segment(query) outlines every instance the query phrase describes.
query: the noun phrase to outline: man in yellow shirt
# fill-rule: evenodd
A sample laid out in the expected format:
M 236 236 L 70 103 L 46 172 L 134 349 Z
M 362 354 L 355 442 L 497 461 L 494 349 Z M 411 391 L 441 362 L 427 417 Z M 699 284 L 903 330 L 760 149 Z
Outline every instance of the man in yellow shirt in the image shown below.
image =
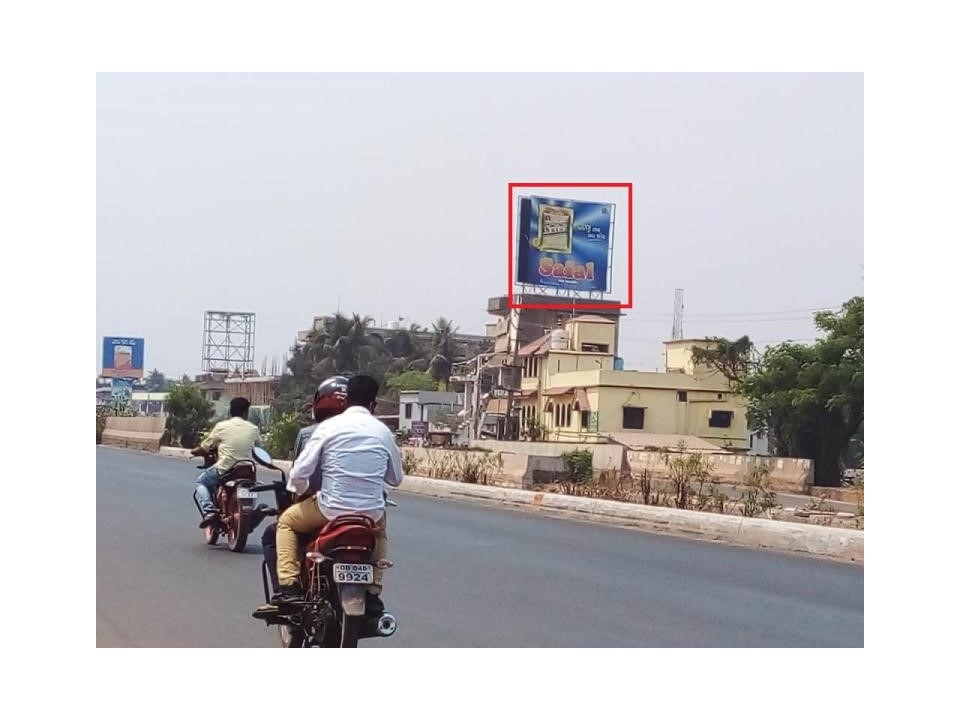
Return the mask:
M 220 476 L 232 468 L 238 461 L 252 459 L 252 449 L 260 440 L 258 427 L 247 420 L 251 402 L 245 397 L 236 397 L 230 401 L 230 418 L 216 424 L 211 432 L 198 448 L 192 451 L 195 455 L 206 454 L 216 449 L 218 454 L 218 461 L 199 475 L 196 480 L 195 495 L 203 516 L 200 527 L 205 528 L 217 518 L 217 511 L 212 495 L 216 488 Z

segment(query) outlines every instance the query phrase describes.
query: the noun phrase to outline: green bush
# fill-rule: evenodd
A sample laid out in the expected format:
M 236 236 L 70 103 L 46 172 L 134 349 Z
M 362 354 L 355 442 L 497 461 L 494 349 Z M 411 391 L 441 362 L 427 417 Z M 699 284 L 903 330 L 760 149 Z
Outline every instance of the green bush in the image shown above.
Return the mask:
M 214 407 L 195 386 L 187 382 L 181 382 L 174 385 L 168 396 L 166 405 L 168 414 L 167 427 L 173 439 L 179 442 L 181 447 L 196 447 L 200 436 L 209 426 L 214 414 Z
M 576 483 L 586 483 L 592 478 L 593 462 L 593 457 L 592 450 L 586 449 L 562 453 L 562 458 L 570 481 Z
M 301 427 L 298 417 L 293 413 L 286 413 L 273 422 L 270 433 L 266 437 L 264 444 L 265 449 L 269 452 L 272 457 L 280 459 L 291 459 L 296 439 Z

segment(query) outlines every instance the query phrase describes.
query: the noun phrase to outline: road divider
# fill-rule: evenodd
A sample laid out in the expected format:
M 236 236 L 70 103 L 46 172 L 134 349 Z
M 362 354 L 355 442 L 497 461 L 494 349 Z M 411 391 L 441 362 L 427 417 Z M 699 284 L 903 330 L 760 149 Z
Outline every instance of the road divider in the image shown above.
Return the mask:
M 864 531 L 811 525 L 758 518 L 742 518 L 690 510 L 683 510 L 482 485 L 414 476 L 406 476 L 398 492 L 458 500 L 480 502 L 556 517 L 561 517 L 742 546 L 802 553 L 844 561 L 864 563 Z M 164 447 L 159 450 L 161 455 L 189 459 L 189 450 Z M 291 464 L 285 461 L 276 461 L 276 465 L 288 472 Z

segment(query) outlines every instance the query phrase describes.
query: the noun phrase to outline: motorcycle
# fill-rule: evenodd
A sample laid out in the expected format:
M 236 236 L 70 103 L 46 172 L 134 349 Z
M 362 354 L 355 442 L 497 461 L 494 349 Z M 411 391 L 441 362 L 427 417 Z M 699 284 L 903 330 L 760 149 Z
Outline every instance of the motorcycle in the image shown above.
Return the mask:
M 278 625 L 281 646 L 289 648 L 310 647 L 357 647 L 359 639 L 392 636 L 398 627 L 395 616 L 386 612 L 377 617 L 369 617 L 366 613 L 366 596 L 373 579 L 374 567 L 372 557 L 376 541 L 375 523 L 365 516 L 352 514 L 338 517 L 307 537 L 301 537 L 300 550 L 301 583 L 304 590 L 304 599 L 292 604 L 293 611 L 281 618 L 265 620 L 268 625 Z M 261 568 L 265 602 L 270 602 L 272 581 L 265 560 Z M 262 464 L 273 468 L 268 453 L 257 447 L 253 453 Z M 385 569 L 393 566 L 392 561 L 381 559 L 378 568 Z M 386 498 L 386 505 L 395 507 L 396 503 Z
M 225 536 L 230 551 L 239 553 L 244 551 L 249 534 L 267 517 L 277 515 L 283 502 L 282 493 L 286 483 L 283 471 L 270 464 L 263 463 L 254 451 L 253 456 L 261 464 L 280 472 L 282 480 L 257 486 L 256 465 L 253 460 L 241 460 L 219 478 L 214 497 L 218 515 L 213 522 L 203 529 L 205 543 L 216 546 L 221 535 Z M 277 509 L 271 508 L 265 504 L 255 505 L 259 492 L 272 491 L 277 495 Z M 198 469 L 206 469 L 217 462 L 217 453 L 215 449 L 204 454 L 204 465 L 197 465 Z M 195 504 L 202 517 L 202 510 L 195 494 Z

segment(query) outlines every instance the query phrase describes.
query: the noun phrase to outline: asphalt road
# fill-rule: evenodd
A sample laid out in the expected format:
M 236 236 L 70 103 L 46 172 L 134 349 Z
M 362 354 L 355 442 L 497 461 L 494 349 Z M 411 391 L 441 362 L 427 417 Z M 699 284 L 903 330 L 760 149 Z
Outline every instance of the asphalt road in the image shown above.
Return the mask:
M 390 555 L 397 565 L 386 574 L 384 599 L 400 626 L 393 638 L 362 640 L 360 646 L 407 647 L 789 647 L 863 647 L 863 567 L 772 552 L 745 549 L 545 517 L 462 502 L 431 499 L 397 492 L 389 515 Z M 229 552 L 223 543 L 213 547 L 204 544 L 191 494 L 196 471 L 190 462 L 98 446 L 97 451 L 97 647 L 278 647 L 276 632 L 249 616 L 263 598 L 260 577 L 259 527 L 242 555 Z

